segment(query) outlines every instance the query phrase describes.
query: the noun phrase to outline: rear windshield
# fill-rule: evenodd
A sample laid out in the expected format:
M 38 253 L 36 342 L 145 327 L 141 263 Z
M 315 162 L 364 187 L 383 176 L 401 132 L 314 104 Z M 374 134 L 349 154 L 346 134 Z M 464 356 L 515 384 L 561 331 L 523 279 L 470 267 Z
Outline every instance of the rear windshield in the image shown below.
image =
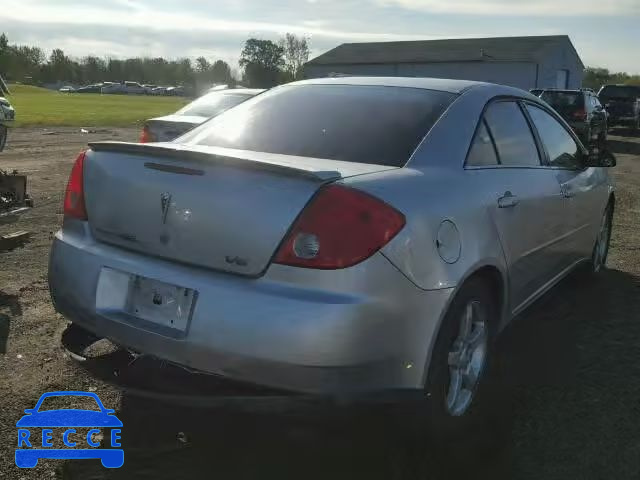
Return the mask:
M 599 96 L 610 98 L 633 98 L 640 97 L 640 87 L 628 86 L 605 86 L 599 91 Z
M 340 160 L 352 162 L 398 166 L 405 164 L 420 141 L 457 95 L 445 92 L 411 88 L 376 86 L 306 84 L 280 87 L 258 96 L 219 116 L 182 138 L 181 142 L 279 154 Z
M 177 112 L 178 115 L 213 117 L 251 97 L 251 94 L 209 93 L 189 104 Z
M 543 100 L 556 109 L 576 109 L 584 107 L 584 95 L 580 92 L 545 91 L 540 96 Z

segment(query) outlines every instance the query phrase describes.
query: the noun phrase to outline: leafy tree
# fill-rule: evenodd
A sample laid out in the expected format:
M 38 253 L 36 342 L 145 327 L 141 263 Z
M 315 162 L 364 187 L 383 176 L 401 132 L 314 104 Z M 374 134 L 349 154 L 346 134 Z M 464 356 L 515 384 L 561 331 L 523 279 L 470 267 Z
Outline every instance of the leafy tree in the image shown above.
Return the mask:
M 281 74 L 281 69 L 284 65 L 284 47 L 269 40 L 264 40 L 252 38 L 246 41 L 239 61 L 239 65 L 244 68 L 244 78 L 250 87 L 264 88 L 268 88 L 278 84 Z
M 196 67 L 196 72 L 203 74 L 204 73 L 208 73 L 211 69 L 211 65 L 207 60 L 205 57 L 201 56 L 196 59 L 195 63 Z
M 298 37 L 295 35 L 290 33 L 286 33 L 284 38 L 280 39 L 280 44 L 283 48 L 284 54 L 285 69 L 292 81 L 293 80 L 297 80 L 301 78 L 303 65 L 308 61 L 309 55 L 309 47 L 307 39 L 304 37 Z
M 82 71 L 81 76 L 83 81 L 89 83 L 96 83 L 104 80 L 107 72 L 107 62 L 103 59 L 93 56 L 86 56 L 81 60 L 80 64 Z
M 64 81 L 73 81 L 73 70 L 71 61 L 64 53 L 62 49 L 54 49 L 49 58 L 49 69 L 52 79 Z
M 583 86 L 598 90 L 603 84 L 629 84 L 640 85 L 640 75 L 629 75 L 628 73 L 622 72 L 613 73 L 604 68 L 588 67 L 584 70 Z
M 213 65 L 211 70 L 212 74 L 213 83 L 232 84 L 233 82 L 233 78 L 230 67 L 225 61 L 221 60 L 217 60 Z

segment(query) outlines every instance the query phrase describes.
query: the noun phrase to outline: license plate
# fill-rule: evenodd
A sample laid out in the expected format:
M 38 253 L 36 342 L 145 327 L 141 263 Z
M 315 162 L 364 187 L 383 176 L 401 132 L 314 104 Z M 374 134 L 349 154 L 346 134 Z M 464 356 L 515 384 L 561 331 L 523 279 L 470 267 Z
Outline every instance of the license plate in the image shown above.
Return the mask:
M 160 324 L 164 326 L 177 329 L 182 331 L 186 329 L 191 312 L 194 296 L 194 290 L 135 275 L 131 280 L 126 310 L 129 314 L 141 319 Z
M 196 297 L 196 291 L 188 288 L 137 275 L 108 268 L 103 268 L 100 278 L 98 287 L 97 306 L 98 310 L 120 311 L 136 318 L 181 331 L 186 331 Z

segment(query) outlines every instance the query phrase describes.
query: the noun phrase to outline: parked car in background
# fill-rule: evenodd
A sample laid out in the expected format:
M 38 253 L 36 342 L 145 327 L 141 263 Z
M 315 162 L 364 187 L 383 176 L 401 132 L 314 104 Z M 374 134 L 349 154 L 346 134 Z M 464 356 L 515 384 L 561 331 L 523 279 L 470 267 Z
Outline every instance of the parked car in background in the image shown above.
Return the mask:
M 82 87 L 79 88 L 74 92 L 79 93 L 101 93 L 104 85 L 103 83 L 98 83 L 96 84 L 89 85 Z
M 545 102 L 517 88 L 468 81 L 421 78 L 348 77 L 315 79 L 276 87 L 221 114 L 173 142 L 154 144 L 95 142 L 76 159 L 65 193 L 63 230 L 54 235 L 48 277 L 54 308 L 73 322 L 71 328 L 192 369 L 249 382 L 301 392 L 339 395 L 389 393 L 410 397 L 428 419 L 431 433 L 465 458 L 494 426 L 485 414 L 496 409 L 495 398 L 489 396 L 495 340 L 507 323 L 581 264 L 594 276 L 605 266 L 615 203 L 614 188 L 605 167 L 616 165 L 612 154 L 588 152 L 564 120 Z
M 605 106 L 608 113 L 609 121 L 609 126 L 623 125 L 632 127 L 637 130 L 640 129 L 640 86 L 624 85 L 604 85 L 600 90 L 598 94 L 601 103 Z
M 125 81 L 124 83 L 123 92 L 127 94 L 145 94 L 147 93 L 147 89 L 139 83 L 137 82 L 129 81 Z
M 590 89 L 571 90 L 543 89 L 538 96 L 554 108 L 572 128 L 586 146 L 595 144 L 602 146 L 606 145 L 608 127 L 607 114 L 594 92 Z
M 184 96 L 185 94 L 185 88 L 181 86 L 170 86 L 172 87 L 168 87 L 165 91 L 165 94 L 171 96 Z
M 73 93 L 77 90 L 74 87 L 70 86 L 65 86 L 61 88 L 58 91 L 62 93 Z
M 232 89 L 228 90 L 220 90 L 208 93 L 189 104 L 173 114 L 148 120 L 144 125 L 140 140 L 141 143 L 170 141 L 204 122 L 209 119 L 263 91 L 259 89 Z
M 116 83 L 105 82 L 105 83 L 101 90 L 101 93 L 108 94 L 144 94 L 148 92 L 140 83 L 131 81 L 124 81 L 126 82 Z
M 101 88 L 101 93 L 106 94 L 119 94 L 123 93 L 124 86 L 120 83 L 112 82 L 104 82 Z
M 151 92 L 152 95 L 165 95 L 168 87 L 160 86 L 159 86 L 152 89 Z
M 145 93 L 151 95 L 153 91 L 153 89 L 157 88 L 159 86 L 152 84 L 144 84 L 141 86 L 145 89 Z

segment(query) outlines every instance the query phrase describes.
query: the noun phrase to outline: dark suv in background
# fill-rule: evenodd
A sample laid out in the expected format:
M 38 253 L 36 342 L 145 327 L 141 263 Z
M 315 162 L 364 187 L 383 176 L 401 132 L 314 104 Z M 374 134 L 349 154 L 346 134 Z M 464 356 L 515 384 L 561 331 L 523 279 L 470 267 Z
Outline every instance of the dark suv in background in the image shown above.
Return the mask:
M 609 126 L 620 125 L 630 126 L 636 130 L 640 129 L 640 86 L 624 85 L 603 85 L 598 94 L 601 103 L 606 107 L 609 119 Z
M 538 96 L 545 101 L 561 115 L 577 134 L 585 146 L 596 144 L 602 147 L 607 140 L 608 120 L 608 115 L 595 93 L 590 89 L 571 90 L 549 89 L 535 89 L 530 92 Z

